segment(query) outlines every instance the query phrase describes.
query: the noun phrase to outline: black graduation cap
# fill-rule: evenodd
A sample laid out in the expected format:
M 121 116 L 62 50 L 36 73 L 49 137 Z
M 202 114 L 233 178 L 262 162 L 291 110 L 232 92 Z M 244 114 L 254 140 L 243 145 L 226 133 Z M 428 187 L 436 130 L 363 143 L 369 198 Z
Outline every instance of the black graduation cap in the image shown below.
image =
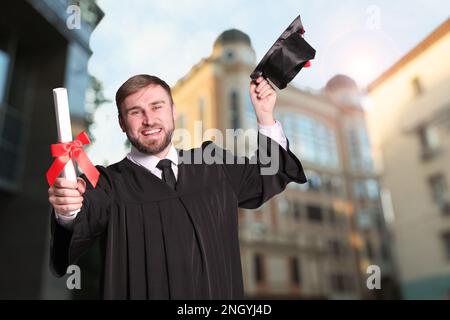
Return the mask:
M 280 89 L 284 89 L 289 82 L 296 76 L 303 67 L 309 67 L 309 61 L 315 57 L 315 49 L 310 46 L 303 38 L 304 29 L 300 17 L 298 15 L 285 31 L 281 35 L 272 46 L 262 59 L 250 76 L 254 81 L 260 76 L 267 78 Z

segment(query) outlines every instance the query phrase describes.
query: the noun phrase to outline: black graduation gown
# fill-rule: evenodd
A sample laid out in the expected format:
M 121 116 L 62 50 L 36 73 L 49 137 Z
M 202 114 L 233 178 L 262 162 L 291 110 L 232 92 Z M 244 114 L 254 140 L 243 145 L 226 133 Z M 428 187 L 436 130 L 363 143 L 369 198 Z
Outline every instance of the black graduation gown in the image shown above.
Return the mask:
M 256 163 L 245 157 L 245 163 L 225 164 L 195 164 L 179 163 L 176 190 L 172 190 L 167 184 L 146 169 L 135 164 L 126 158 L 108 167 L 97 166 L 101 176 L 95 190 L 88 181 L 83 205 L 74 222 L 71 233 L 56 223 L 52 213 L 51 268 L 58 277 L 64 275 L 68 265 L 75 264 L 77 260 L 91 245 L 97 237 L 105 236 L 103 283 L 103 299 L 243 299 L 243 285 L 238 234 L 238 208 L 256 208 L 275 195 L 283 191 L 289 182 L 305 183 L 306 179 L 300 162 L 288 147 L 287 151 L 266 136 L 259 134 L 259 145 Z M 212 147 L 224 160 L 232 155 L 209 141 L 202 144 L 201 148 L 179 151 L 180 158 L 197 157 L 199 152 Z M 261 175 L 261 168 L 270 165 L 269 161 L 279 161 L 279 169 L 274 175 Z M 270 143 L 279 151 L 276 160 L 269 148 Z

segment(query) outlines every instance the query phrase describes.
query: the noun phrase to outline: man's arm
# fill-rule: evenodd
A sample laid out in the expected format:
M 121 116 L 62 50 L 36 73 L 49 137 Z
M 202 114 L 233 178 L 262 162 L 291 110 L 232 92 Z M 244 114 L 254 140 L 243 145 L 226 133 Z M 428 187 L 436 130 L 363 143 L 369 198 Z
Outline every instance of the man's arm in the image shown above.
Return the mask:
M 257 120 L 259 125 L 268 126 L 274 125 L 276 121 L 274 117 L 273 112 L 276 101 L 277 96 L 276 92 L 272 86 L 267 80 L 262 77 L 260 77 L 250 83 L 250 96 L 255 112 Z
M 234 164 L 225 164 L 223 167 L 228 177 L 238 201 L 239 207 L 252 209 L 258 207 L 275 195 L 281 193 L 289 182 L 305 183 L 307 180 L 300 162 L 289 148 L 289 144 L 284 134 L 280 123 L 274 119 L 273 111 L 276 100 L 276 93 L 272 86 L 265 80 L 261 77 L 250 84 L 250 95 L 255 111 L 259 126 L 258 143 L 258 149 L 255 158 L 250 159 L 244 158 L 239 161 L 235 160 Z M 225 159 L 230 157 L 225 154 L 229 151 L 223 151 Z
M 95 166 L 100 172 L 100 176 L 96 187 L 94 188 L 90 183 L 86 183 L 82 176 L 78 178 L 77 184 L 61 178 L 56 179 L 54 186 L 49 189 L 49 201 L 53 207 L 51 216 L 50 266 L 52 270 L 57 276 L 61 276 L 65 274 L 67 266 L 74 263 L 91 245 L 98 236 L 104 232 L 108 222 L 111 203 L 111 185 L 110 180 L 104 168 L 100 166 Z M 69 217 L 71 212 L 79 210 L 75 217 Z M 65 226 L 62 219 L 70 220 Z
M 74 211 L 69 213 L 70 214 L 64 214 L 57 212 L 59 211 L 54 210 L 55 218 L 57 223 L 67 229 L 71 231 L 73 227 L 73 223 L 77 215 L 80 211 L 82 209 L 78 209 Z
M 276 122 L 276 123 L 272 125 L 262 125 L 258 124 L 259 129 L 259 133 L 260 133 L 270 138 L 281 146 L 282 146 L 284 150 L 287 150 L 287 139 L 285 135 L 281 124 L 277 121 Z
M 277 96 L 276 92 L 270 83 L 262 77 L 258 77 L 256 81 L 252 81 L 250 85 L 250 96 L 255 112 L 259 128 L 259 132 L 275 141 L 286 150 L 287 148 L 287 140 L 280 123 L 275 120 L 273 113 Z

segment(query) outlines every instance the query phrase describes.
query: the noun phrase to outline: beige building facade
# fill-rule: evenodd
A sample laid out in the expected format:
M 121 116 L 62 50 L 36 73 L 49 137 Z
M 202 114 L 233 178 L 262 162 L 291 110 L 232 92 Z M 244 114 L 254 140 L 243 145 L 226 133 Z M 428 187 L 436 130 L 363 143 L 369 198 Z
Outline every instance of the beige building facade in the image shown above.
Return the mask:
M 383 172 L 382 184 L 392 219 L 392 230 L 395 237 L 395 251 L 397 258 L 403 298 L 416 299 L 435 299 L 448 298 L 450 294 L 450 92 L 450 19 L 447 20 L 369 86 L 369 94 L 371 105 L 368 111 L 368 119 L 372 144 L 378 169 Z

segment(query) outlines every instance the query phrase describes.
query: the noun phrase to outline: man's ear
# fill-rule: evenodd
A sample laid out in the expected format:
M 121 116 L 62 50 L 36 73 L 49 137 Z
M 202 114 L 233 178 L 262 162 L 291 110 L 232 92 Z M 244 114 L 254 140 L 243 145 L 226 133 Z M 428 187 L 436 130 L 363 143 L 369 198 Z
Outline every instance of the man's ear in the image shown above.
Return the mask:
M 118 115 L 119 124 L 123 132 L 126 132 L 124 122 L 123 124 L 123 120 L 121 114 Z

